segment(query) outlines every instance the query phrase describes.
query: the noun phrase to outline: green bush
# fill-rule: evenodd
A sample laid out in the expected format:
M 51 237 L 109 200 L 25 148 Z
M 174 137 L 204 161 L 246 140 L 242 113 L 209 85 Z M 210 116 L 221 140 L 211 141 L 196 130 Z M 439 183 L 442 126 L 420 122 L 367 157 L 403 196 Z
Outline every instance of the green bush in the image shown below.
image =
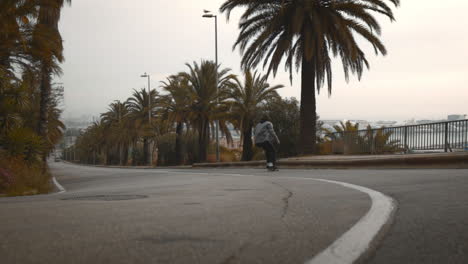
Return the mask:
M 158 150 L 158 166 L 171 165 L 176 165 L 176 153 L 175 148 L 176 134 L 172 133 L 170 134 L 164 134 L 163 136 L 159 137 L 157 144 Z
M 41 152 L 43 153 L 45 146 L 42 139 L 35 133 L 31 130 L 27 128 L 15 128 L 7 133 L 7 135 L 1 140 L 1 144 L 7 152 L 8 156 L 19 156 L 24 158 L 28 162 L 34 162 L 39 160 Z
M 170 134 L 166 134 L 158 138 L 157 144 L 158 150 L 158 166 L 169 166 L 176 165 L 176 134 L 171 132 Z M 181 137 L 180 142 L 181 146 L 181 150 L 182 164 L 192 164 L 198 157 L 198 148 L 199 150 L 197 134 L 195 133 L 184 133 Z
M 13 196 L 30 195 L 47 193 L 51 191 L 52 187 L 50 183 L 51 176 L 48 171 L 43 169 L 41 162 L 28 162 L 27 164 L 21 156 L 12 157 L 4 153 L 0 153 L 0 193 L 3 193 L 9 196 Z

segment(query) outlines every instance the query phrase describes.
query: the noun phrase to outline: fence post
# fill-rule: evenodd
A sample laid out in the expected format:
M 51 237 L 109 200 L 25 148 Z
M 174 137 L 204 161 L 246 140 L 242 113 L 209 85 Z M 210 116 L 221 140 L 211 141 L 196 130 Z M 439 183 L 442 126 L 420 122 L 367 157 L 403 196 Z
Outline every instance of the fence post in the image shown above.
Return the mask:
M 405 126 L 404 129 L 404 141 L 405 153 L 407 154 L 409 152 L 408 139 L 408 126 Z
M 461 131 L 465 131 L 465 132 L 464 135 L 465 133 L 464 149 L 466 151 L 468 151 L 468 120 L 465 120 L 464 125 L 463 127 L 465 128 Z
M 444 151 L 447 152 L 448 152 L 448 148 L 449 144 L 448 139 L 448 121 L 447 123 L 446 121 L 444 130 L 445 132 L 445 138 Z

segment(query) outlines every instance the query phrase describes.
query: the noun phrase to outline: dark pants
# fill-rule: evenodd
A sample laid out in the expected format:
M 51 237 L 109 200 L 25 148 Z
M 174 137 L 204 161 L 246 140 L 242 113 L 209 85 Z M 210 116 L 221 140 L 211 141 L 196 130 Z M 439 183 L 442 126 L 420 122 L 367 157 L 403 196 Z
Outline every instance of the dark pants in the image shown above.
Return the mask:
M 257 143 L 256 146 L 263 148 L 265 152 L 266 160 L 267 158 L 267 163 L 273 163 L 274 167 L 276 164 L 276 151 L 274 147 L 270 142 L 266 141 L 262 143 Z

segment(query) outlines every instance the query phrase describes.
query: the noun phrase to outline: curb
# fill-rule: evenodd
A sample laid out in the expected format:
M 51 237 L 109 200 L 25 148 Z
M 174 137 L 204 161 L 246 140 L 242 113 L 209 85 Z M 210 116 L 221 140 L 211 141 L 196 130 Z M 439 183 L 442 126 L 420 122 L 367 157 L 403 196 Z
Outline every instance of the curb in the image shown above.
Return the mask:
M 463 154 L 423 155 L 414 154 L 412 155 L 398 155 L 391 157 L 377 157 L 379 156 L 347 159 L 311 160 L 282 160 L 278 161 L 278 166 L 285 168 L 301 168 L 332 169 L 379 168 L 400 168 L 404 169 L 417 168 L 425 168 L 432 169 L 436 168 L 443 169 L 464 169 L 468 168 L 468 153 L 461 153 Z M 208 163 L 199 163 L 193 164 L 193 168 L 225 168 L 229 167 L 246 168 L 263 168 L 265 165 L 265 161 L 251 161 L 249 162 Z
M 192 167 L 191 165 L 179 166 L 162 166 L 158 167 L 146 166 L 111 166 L 103 165 L 85 164 L 75 163 L 67 161 L 62 160 L 61 162 L 68 164 L 80 166 L 90 167 L 103 168 L 108 168 L 127 169 L 139 169 L 143 170 L 152 169 L 191 169 Z

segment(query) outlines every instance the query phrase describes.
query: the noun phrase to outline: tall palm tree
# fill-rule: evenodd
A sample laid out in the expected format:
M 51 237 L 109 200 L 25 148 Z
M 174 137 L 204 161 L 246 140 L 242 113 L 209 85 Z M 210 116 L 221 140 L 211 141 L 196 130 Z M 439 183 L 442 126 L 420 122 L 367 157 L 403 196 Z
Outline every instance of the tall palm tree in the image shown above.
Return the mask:
M 156 105 L 158 101 L 157 96 L 158 97 L 156 90 L 152 89 L 149 94 L 144 88 L 139 91 L 135 89 L 132 95 L 127 101 L 129 112 L 129 118 L 132 120 L 134 128 L 135 128 L 139 131 L 139 135 L 143 140 L 143 155 L 144 163 L 148 163 L 150 155 L 149 154 L 149 139 L 153 136 L 152 127 L 149 123 L 148 116 L 150 112 L 153 119 L 154 116 Z M 151 110 L 149 105 L 151 101 Z
M 227 96 L 230 100 L 226 102 L 230 107 L 233 119 L 234 119 L 238 129 L 242 131 L 243 150 L 242 155 L 242 160 L 245 161 L 251 160 L 253 156 L 252 145 L 252 128 L 254 124 L 254 120 L 260 111 L 261 104 L 272 98 L 279 97 L 279 96 L 276 90 L 285 87 L 282 85 L 270 86 L 267 81 L 267 76 L 259 74 L 256 71 L 253 75 L 250 71 L 245 71 L 245 79 L 243 85 L 236 77 L 235 82 L 227 92 Z
M 193 101 L 190 95 L 190 88 L 188 82 L 188 80 L 179 74 L 180 75 L 173 75 L 167 78 L 167 80 L 162 82 L 162 87 L 168 94 L 164 96 L 161 96 L 161 105 L 167 115 L 168 121 L 176 123 L 176 140 L 175 144 L 176 158 L 176 164 L 181 164 L 182 160 L 182 148 L 181 139 L 183 130 L 183 126 L 188 120 L 191 112 L 190 107 Z
M 192 116 L 192 120 L 198 132 L 199 152 L 199 157 L 200 161 L 205 161 L 207 156 L 207 149 L 210 137 L 210 123 L 217 119 L 220 119 L 219 102 L 223 101 L 222 95 L 225 88 L 226 90 L 229 84 L 235 76 L 229 73 L 231 69 L 220 69 L 220 66 L 211 61 L 202 61 L 200 65 L 194 61 L 193 65 L 187 64 L 185 65 L 189 68 L 189 72 L 180 73 L 181 76 L 186 79 L 189 84 L 189 95 L 193 101 L 191 108 Z M 218 72 L 218 84 L 216 84 L 216 72 Z M 219 87 L 219 92 L 217 91 L 217 87 Z M 226 127 L 221 125 L 220 128 L 221 128 Z
M 329 94 L 332 90 L 332 70 L 331 66 L 332 56 L 341 58 L 346 80 L 348 80 L 350 73 L 355 74 L 360 78 L 365 67 L 370 68 L 365 56 L 355 39 L 359 35 L 373 46 L 376 54 L 387 54 L 386 49 L 380 39 L 381 27 L 373 15 L 381 14 L 393 21 L 395 17 L 387 1 L 398 7 L 400 0 L 261 0 L 226 0 L 220 8 L 221 12 L 226 12 L 228 19 L 232 10 L 236 8 L 245 8 L 239 24 L 240 32 L 234 48 L 239 47 L 243 55 L 242 64 L 245 69 L 254 68 L 263 62 L 263 66 L 275 76 L 283 58 L 292 82 L 292 73 L 294 66 L 298 71 L 301 67 L 301 144 L 303 148 L 302 152 L 306 154 L 313 154 L 316 150 L 316 105 L 315 90 L 320 91 L 326 80 Z
M 40 68 L 40 99 L 39 120 L 37 128 L 37 132 L 46 142 L 50 141 L 47 137 L 48 131 L 48 106 L 51 98 L 52 76 L 60 74 L 61 70 L 58 64 L 64 61 L 63 52 L 63 42 L 58 27 L 58 23 L 60 19 L 61 10 L 66 3 L 71 4 L 71 0 L 43 0 L 37 2 L 39 7 L 38 17 L 37 22 L 33 31 L 33 37 L 31 53 L 34 58 L 39 62 Z M 46 154 L 43 154 L 43 159 L 45 162 Z

